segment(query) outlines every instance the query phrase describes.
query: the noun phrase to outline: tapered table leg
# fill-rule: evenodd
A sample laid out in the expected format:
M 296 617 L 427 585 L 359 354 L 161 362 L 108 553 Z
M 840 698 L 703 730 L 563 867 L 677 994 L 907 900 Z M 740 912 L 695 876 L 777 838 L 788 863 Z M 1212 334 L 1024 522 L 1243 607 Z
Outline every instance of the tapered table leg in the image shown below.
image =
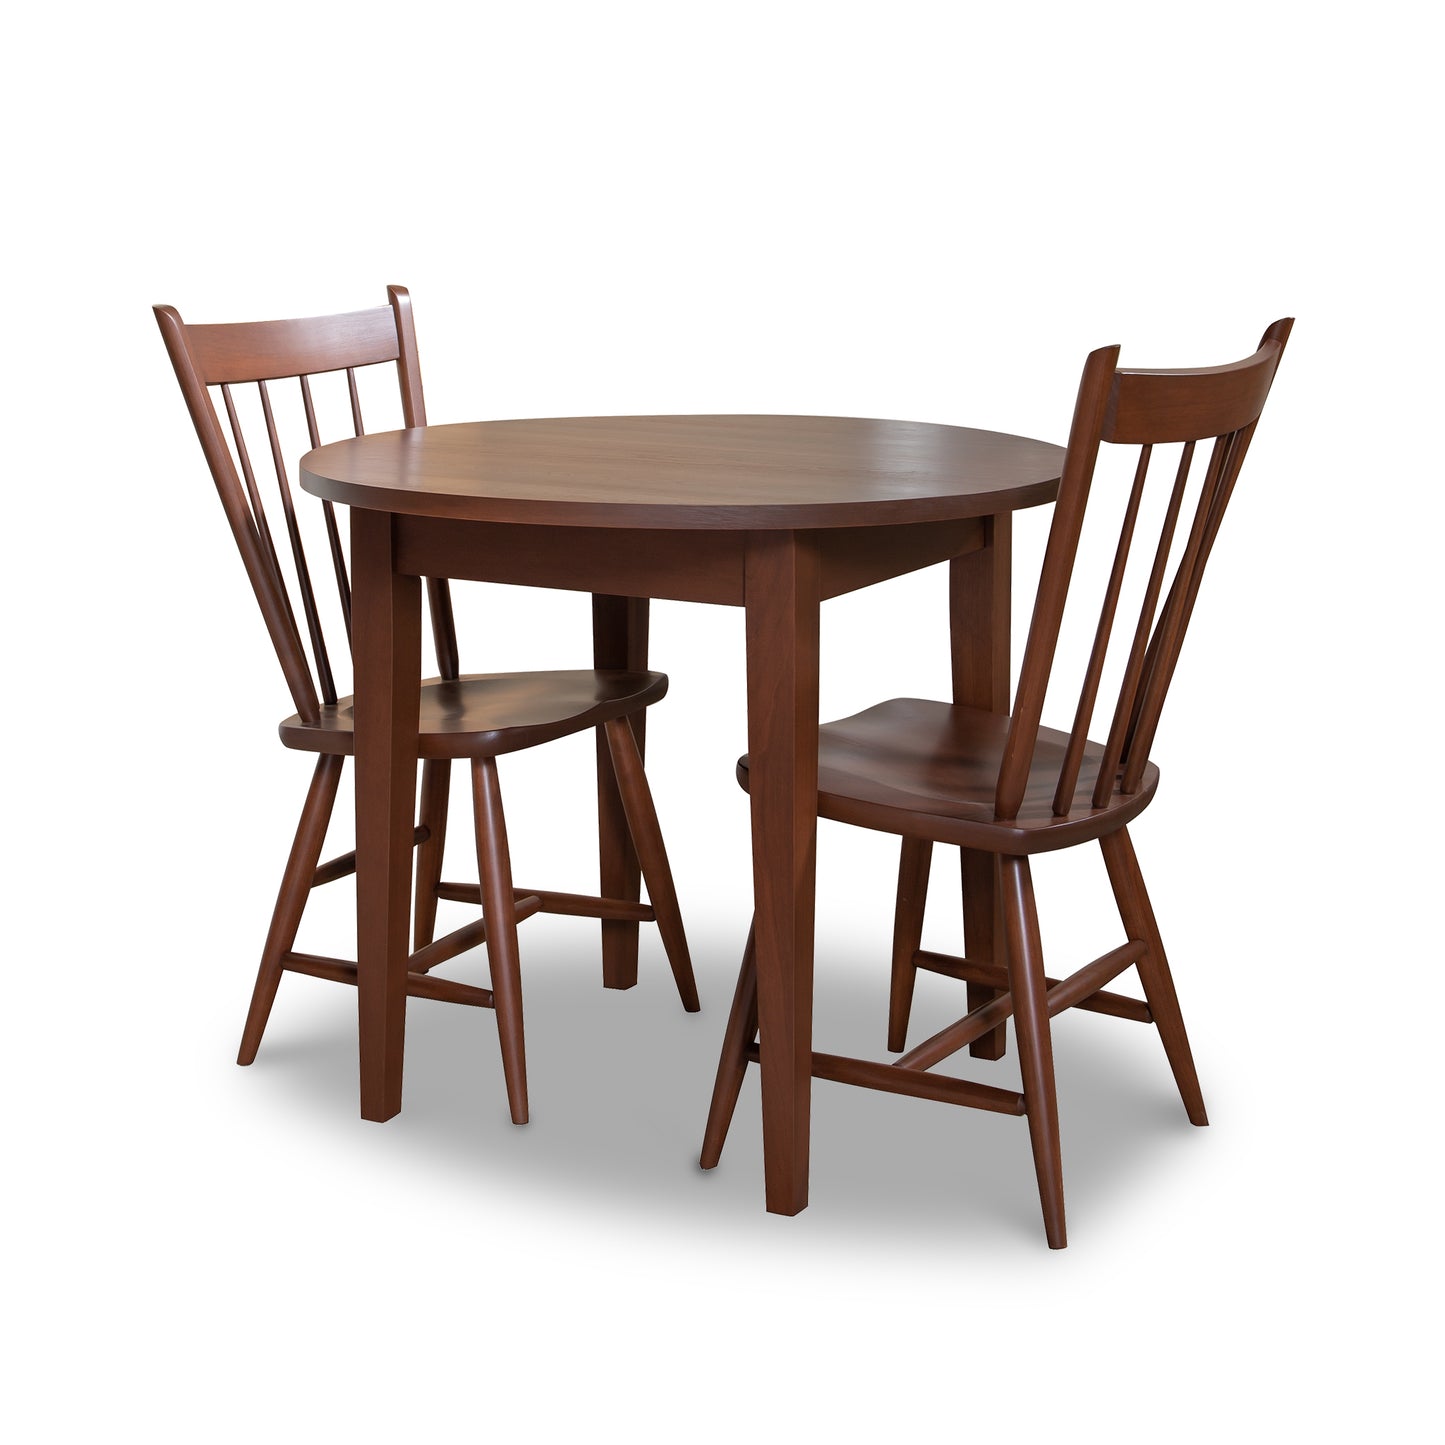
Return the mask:
M 633 846 L 604 728 L 596 729 L 600 874 L 600 892 L 603 897 L 631 901 L 640 899 L 640 864 Z M 594 667 L 641 671 L 647 669 L 650 599 L 593 595 Z M 619 989 L 631 988 L 638 980 L 639 923 L 605 919 L 601 921 L 604 987 Z M 634 715 L 632 725 L 640 756 L 645 757 L 645 710 Z
M 985 519 L 985 546 L 954 559 L 950 567 L 950 616 L 954 702 L 1008 714 L 1011 703 L 1011 514 L 1003 513 Z M 1006 933 L 998 900 L 999 882 L 995 857 L 961 849 L 965 952 L 975 962 L 1006 963 Z M 973 1057 L 1000 1059 L 1006 1050 L 1007 1028 L 1003 1024 L 969 1045 Z M 995 997 L 997 991 L 981 984 L 967 984 L 967 1001 L 970 1011 Z
M 357 867 L 358 979 L 361 1117 L 381 1122 L 397 1114 L 401 1104 L 420 679 L 420 579 L 395 572 L 392 515 L 356 508 L 351 519 L 353 569 Z
M 792 1215 L 806 1207 L 808 1180 L 818 747 L 819 575 L 816 543 L 807 533 L 750 533 L 745 562 L 748 722 L 755 903 L 755 929 L 766 1205 L 770 1212 Z

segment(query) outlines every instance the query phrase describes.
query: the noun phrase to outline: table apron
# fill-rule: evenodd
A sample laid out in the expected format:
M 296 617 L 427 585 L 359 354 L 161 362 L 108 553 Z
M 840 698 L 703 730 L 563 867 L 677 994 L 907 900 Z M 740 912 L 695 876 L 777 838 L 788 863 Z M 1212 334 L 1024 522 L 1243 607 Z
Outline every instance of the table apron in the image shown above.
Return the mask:
M 743 605 L 747 531 L 608 529 L 484 522 L 395 514 L 395 570 L 402 574 L 528 585 L 613 595 Z M 987 539 L 986 518 L 967 517 L 918 523 L 820 529 L 808 533 L 817 543 L 822 598 L 832 597 L 983 548 Z

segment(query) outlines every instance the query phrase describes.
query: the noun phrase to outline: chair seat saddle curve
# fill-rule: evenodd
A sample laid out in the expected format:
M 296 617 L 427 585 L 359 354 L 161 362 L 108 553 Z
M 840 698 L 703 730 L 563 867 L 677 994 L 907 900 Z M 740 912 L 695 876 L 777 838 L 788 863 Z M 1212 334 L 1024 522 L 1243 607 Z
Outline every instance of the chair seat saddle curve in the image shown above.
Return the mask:
M 901 837 L 886 1044 L 902 1052 L 919 968 L 966 982 L 968 1012 L 889 1064 L 813 1052 L 812 1076 L 1028 1118 L 1047 1242 L 1056 1249 L 1067 1243 L 1050 1019 L 1071 1006 L 1156 1025 L 1190 1122 L 1203 1126 L 1207 1117 L 1176 991 L 1128 827 L 1155 797 L 1160 773 L 1148 757 L 1209 556 L 1294 322 L 1285 318 L 1270 325 L 1254 354 L 1231 365 L 1184 370 L 1121 370 L 1117 345 L 1092 352 L 1084 368 L 1012 711 L 1008 715 L 918 698 L 895 698 L 819 728 L 817 816 Z M 1102 852 L 1126 941 L 1061 979 L 1045 976 L 1030 857 L 1097 841 Z M 1119 529 L 1106 579 L 1083 618 L 1096 619 L 1071 727 L 1066 732 L 1041 725 L 1066 604 L 1087 605 L 1079 545 L 1091 493 L 1118 497 Z M 727 1024 L 700 1158 L 704 1169 L 718 1164 L 748 1063 L 759 1060 L 756 966 L 750 936 Z M 964 887 L 964 957 L 920 948 L 933 845 L 959 847 Z M 966 1048 L 977 1058 L 999 1058 L 1009 1018 L 1014 1020 L 1022 1088 L 1013 1090 L 931 1072 L 934 1065 Z M 1096 471 L 1103 445 L 1139 450 L 1117 487 Z M 1165 448 L 1178 448 L 1172 477 L 1143 504 L 1151 459 Z M 1103 742 L 1089 737 L 1105 674 L 1119 679 Z M 1132 627 L 1116 627 L 1127 572 L 1140 609 Z M 1106 986 L 1132 966 L 1145 997 L 1109 992 Z M 738 764 L 739 783 L 749 788 L 749 759 Z M 1208 460 L 1190 479 L 1199 443 Z
M 655 921 L 685 1010 L 697 1011 L 699 1003 L 685 932 L 639 745 L 647 708 L 667 693 L 662 673 L 619 669 L 460 674 L 450 590 L 445 579 L 428 579 L 426 587 L 439 677 L 420 682 L 418 756 L 421 772 L 412 953 L 408 963 L 406 994 L 495 1010 L 511 1119 L 527 1123 L 528 1103 L 517 923 L 539 911 L 601 919 L 603 930 Z M 326 604 L 313 584 L 302 527 L 287 473 L 280 384 L 300 386 L 291 406 L 308 448 L 320 446 L 323 391 L 329 385 L 355 436 L 364 434 L 359 376 L 394 366 L 405 428 L 427 424 L 410 296 L 403 287 L 390 287 L 387 306 L 340 315 L 252 323 L 187 325 L 172 306 L 154 310 L 196 432 L 297 709 L 278 729 L 285 747 L 319 755 L 281 883 L 242 1038 L 237 1062 L 249 1065 L 256 1056 L 282 974 L 291 971 L 356 985 L 356 962 L 295 951 L 296 938 L 311 889 L 355 874 L 355 853 L 320 861 L 345 758 L 354 754 L 353 698 L 339 694 L 322 616 L 328 605 L 341 616 L 349 652 L 352 597 L 341 523 L 331 502 L 320 504 L 336 597 Z M 594 728 L 598 733 L 599 790 L 621 806 L 635 857 L 603 861 L 606 876 L 645 880 L 649 901 L 515 888 L 513 882 L 496 758 Z M 445 883 L 442 870 L 453 760 L 470 763 L 479 882 Z M 485 942 L 491 989 L 435 977 L 431 970 Z M 284 565 L 266 514 L 253 456 L 270 456 L 289 555 Z M 483 917 L 435 938 L 439 900 L 481 904 Z

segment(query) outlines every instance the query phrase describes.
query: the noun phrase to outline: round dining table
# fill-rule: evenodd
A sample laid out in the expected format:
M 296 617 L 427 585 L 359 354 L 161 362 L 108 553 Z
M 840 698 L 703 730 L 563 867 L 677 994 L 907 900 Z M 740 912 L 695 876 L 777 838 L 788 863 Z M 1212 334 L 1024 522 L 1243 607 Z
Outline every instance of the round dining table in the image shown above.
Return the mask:
M 701 415 L 508 420 L 421 427 L 345 440 L 311 451 L 302 461 L 302 487 L 351 510 L 356 786 L 360 1084 L 362 1117 L 384 1121 L 401 1108 L 421 642 L 421 578 L 443 577 L 569 589 L 592 593 L 595 666 L 645 669 L 650 598 L 730 604 L 745 610 L 747 715 L 766 1207 L 793 1215 L 807 1204 L 811 1078 L 820 604 L 825 599 L 947 560 L 954 700 L 1005 712 L 1009 707 L 1011 514 L 1054 500 L 1064 450 L 1046 442 L 961 427 L 908 421 L 775 415 Z M 638 898 L 638 874 L 605 748 L 599 748 L 599 819 L 604 895 Z M 603 923 L 604 983 L 627 988 L 636 978 L 637 924 L 611 919 Z M 990 919 L 991 869 L 973 867 L 973 917 Z

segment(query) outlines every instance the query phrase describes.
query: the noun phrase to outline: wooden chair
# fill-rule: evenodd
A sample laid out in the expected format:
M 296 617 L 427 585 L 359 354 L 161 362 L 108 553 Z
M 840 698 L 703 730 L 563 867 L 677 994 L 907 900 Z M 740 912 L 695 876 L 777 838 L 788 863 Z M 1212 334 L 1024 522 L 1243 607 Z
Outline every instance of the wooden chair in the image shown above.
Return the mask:
M 1127 826 L 1154 798 L 1159 773 L 1148 757 L 1204 571 L 1293 322 L 1287 318 L 1271 325 L 1254 355 L 1236 364 L 1199 370 L 1145 371 L 1117 369 L 1118 346 L 1094 351 L 1085 365 L 1013 711 L 1009 716 L 938 702 L 897 698 L 820 729 L 818 815 L 902 837 L 888 1038 L 890 1049 L 903 1049 L 916 969 L 922 966 L 969 983 L 969 1013 L 889 1064 L 813 1053 L 813 1076 L 1005 1113 L 1027 1114 L 1048 1242 L 1057 1249 L 1067 1242 L 1049 1018 L 1074 1006 L 1156 1025 L 1191 1123 L 1208 1123 L 1175 990 Z M 1101 442 L 1140 449 L 1070 731 L 1040 726 L 1067 597 L 1084 589 L 1071 579 Z M 1098 840 L 1128 940 L 1062 980 L 1045 978 L 1029 857 Z M 1153 451 L 1170 443 L 1181 446 L 1127 649 L 1107 736 L 1102 743 L 1088 740 Z M 991 957 L 992 919 L 966 919 L 966 959 L 919 950 L 932 844 L 958 844 L 986 912 L 991 869 L 1003 915 L 1006 959 Z M 756 976 L 750 939 L 728 1022 L 700 1160 L 704 1169 L 717 1165 L 747 1063 L 758 1058 Z M 1023 1089 L 1018 1092 L 929 1073 L 931 1067 L 969 1044 L 996 1058 L 1002 1024 L 1015 1018 Z M 1179 524 L 1197 443 L 1214 439 L 1187 531 Z M 1144 1002 L 1103 989 L 1130 965 L 1138 970 Z M 748 787 L 748 758 L 742 758 L 737 776 Z
M 461 675 L 448 582 L 429 578 L 427 588 L 439 677 L 421 683 L 419 755 L 422 767 L 413 952 L 407 994 L 496 1010 L 511 1119 L 524 1124 L 528 1110 L 516 925 L 538 911 L 633 922 L 656 920 L 685 1009 L 700 1007 L 669 866 L 634 734 L 646 708 L 666 694 L 667 677 L 657 672 L 593 670 Z M 299 401 L 292 399 L 311 448 L 322 443 L 318 418 L 324 386 L 341 391 L 337 404 L 357 436 L 363 433 L 360 375 L 394 365 L 400 386 L 401 416 L 407 428 L 426 424 L 410 298 L 404 288 L 392 287 L 385 307 L 345 315 L 254 323 L 190 326 L 168 305 L 154 308 L 174 369 L 297 710 L 279 726 L 284 745 L 319 755 L 279 892 L 237 1060 L 253 1062 L 283 972 L 298 972 L 355 985 L 355 962 L 293 951 L 309 891 L 355 872 L 355 853 L 319 862 L 343 764 L 354 747 L 352 698 L 340 694 L 322 621 L 323 599 L 312 584 L 300 516 L 291 492 L 272 382 L 299 380 Z M 496 758 L 596 726 L 604 740 L 651 903 L 513 888 Z M 480 884 L 446 883 L 441 878 L 452 760 L 470 760 Z M 330 501 L 321 509 L 342 623 L 350 641 L 350 592 L 342 530 Z M 490 991 L 431 976 L 434 967 L 485 941 L 492 980 Z M 274 469 L 291 560 L 284 566 L 267 519 L 253 458 L 268 453 Z M 484 918 L 434 940 L 437 901 L 442 898 L 482 904 Z M 261 438 L 248 445 L 239 389 L 255 385 L 247 394 Z M 229 444 L 210 389 L 218 391 L 230 433 Z

